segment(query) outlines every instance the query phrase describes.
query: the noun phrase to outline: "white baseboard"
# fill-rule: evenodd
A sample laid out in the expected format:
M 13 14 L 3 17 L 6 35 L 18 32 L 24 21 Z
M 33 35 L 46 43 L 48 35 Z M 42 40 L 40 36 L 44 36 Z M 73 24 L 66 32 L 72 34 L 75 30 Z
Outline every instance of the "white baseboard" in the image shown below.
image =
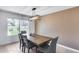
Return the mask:
M 57 46 L 59 46 L 68 50 L 73 51 L 77 53 L 79 53 L 79 50 L 68 47 L 61 44 L 57 44 Z

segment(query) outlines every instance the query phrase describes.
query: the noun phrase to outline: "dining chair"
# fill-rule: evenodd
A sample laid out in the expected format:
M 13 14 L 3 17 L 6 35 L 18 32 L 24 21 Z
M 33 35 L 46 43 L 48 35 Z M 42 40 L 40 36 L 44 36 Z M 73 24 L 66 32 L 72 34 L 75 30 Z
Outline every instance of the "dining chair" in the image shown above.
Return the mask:
M 18 35 L 20 44 L 19 45 L 20 50 L 22 46 L 22 34 L 26 34 L 26 31 L 21 31 Z
M 22 38 L 21 33 L 18 34 L 19 38 L 19 47 L 21 50 L 22 44 Z
M 28 49 L 28 53 L 31 51 L 29 50 L 33 48 L 37 46 L 26 38 L 28 37 L 23 35 L 22 36 L 22 50 L 25 54 L 26 47 Z
M 38 52 L 45 53 L 56 53 L 56 46 L 58 38 L 57 36 L 56 38 L 52 39 L 51 38 L 50 45 L 48 44 L 40 45 L 42 46 L 38 47 Z
M 34 37 L 38 34 L 33 33 L 30 33 L 30 36 Z

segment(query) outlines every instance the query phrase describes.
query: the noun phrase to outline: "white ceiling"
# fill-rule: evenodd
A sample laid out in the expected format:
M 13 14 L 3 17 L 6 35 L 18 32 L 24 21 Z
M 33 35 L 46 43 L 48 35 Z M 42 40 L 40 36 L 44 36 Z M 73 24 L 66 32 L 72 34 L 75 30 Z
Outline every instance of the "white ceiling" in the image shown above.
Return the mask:
M 49 14 L 60 11 L 66 9 L 68 9 L 73 7 L 75 6 L 0 6 L 0 9 L 4 10 L 18 13 L 31 16 L 32 14 L 32 8 L 37 8 L 36 12 L 35 13 L 41 16 Z

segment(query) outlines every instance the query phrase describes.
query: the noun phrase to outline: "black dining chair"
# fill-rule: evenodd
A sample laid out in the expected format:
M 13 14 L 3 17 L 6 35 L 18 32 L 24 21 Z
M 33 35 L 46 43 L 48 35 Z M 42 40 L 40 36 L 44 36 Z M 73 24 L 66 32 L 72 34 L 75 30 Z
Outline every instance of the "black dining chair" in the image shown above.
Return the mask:
M 42 45 L 39 47 L 38 48 L 38 52 L 45 53 L 56 53 L 56 46 L 58 38 L 59 37 L 55 37 L 57 38 L 51 39 L 50 44 L 46 44 Z
M 20 50 L 22 46 L 22 34 L 26 34 L 26 31 L 21 31 L 18 35 L 20 44 L 19 45 Z
M 22 44 L 22 38 L 21 33 L 18 34 L 19 38 L 19 47 L 21 50 Z
M 17 35 L 19 36 L 19 40 L 20 44 L 19 43 L 20 50 L 22 46 L 22 34 L 26 34 L 26 31 L 22 31 Z
M 34 37 L 38 34 L 33 33 L 30 33 L 30 36 Z
M 31 51 L 29 50 L 33 48 L 37 46 L 26 38 L 28 37 L 23 35 L 22 36 L 22 50 L 25 54 L 26 47 L 28 49 L 28 53 Z

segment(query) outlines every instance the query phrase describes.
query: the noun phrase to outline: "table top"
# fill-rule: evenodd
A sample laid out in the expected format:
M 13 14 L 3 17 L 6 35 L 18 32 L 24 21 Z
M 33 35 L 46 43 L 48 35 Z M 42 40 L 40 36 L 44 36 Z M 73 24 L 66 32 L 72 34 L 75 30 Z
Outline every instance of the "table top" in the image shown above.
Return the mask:
M 37 34 L 33 36 L 28 36 L 28 40 L 29 40 L 38 46 L 50 40 L 50 37 L 43 36 L 41 35 L 37 35 Z M 26 35 L 28 34 L 24 34 L 22 35 Z
M 38 46 L 50 40 L 50 38 L 48 37 L 43 36 L 39 35 L 35 35 L 37 36 L 29 36 L 29 38 L 28 39 Z

